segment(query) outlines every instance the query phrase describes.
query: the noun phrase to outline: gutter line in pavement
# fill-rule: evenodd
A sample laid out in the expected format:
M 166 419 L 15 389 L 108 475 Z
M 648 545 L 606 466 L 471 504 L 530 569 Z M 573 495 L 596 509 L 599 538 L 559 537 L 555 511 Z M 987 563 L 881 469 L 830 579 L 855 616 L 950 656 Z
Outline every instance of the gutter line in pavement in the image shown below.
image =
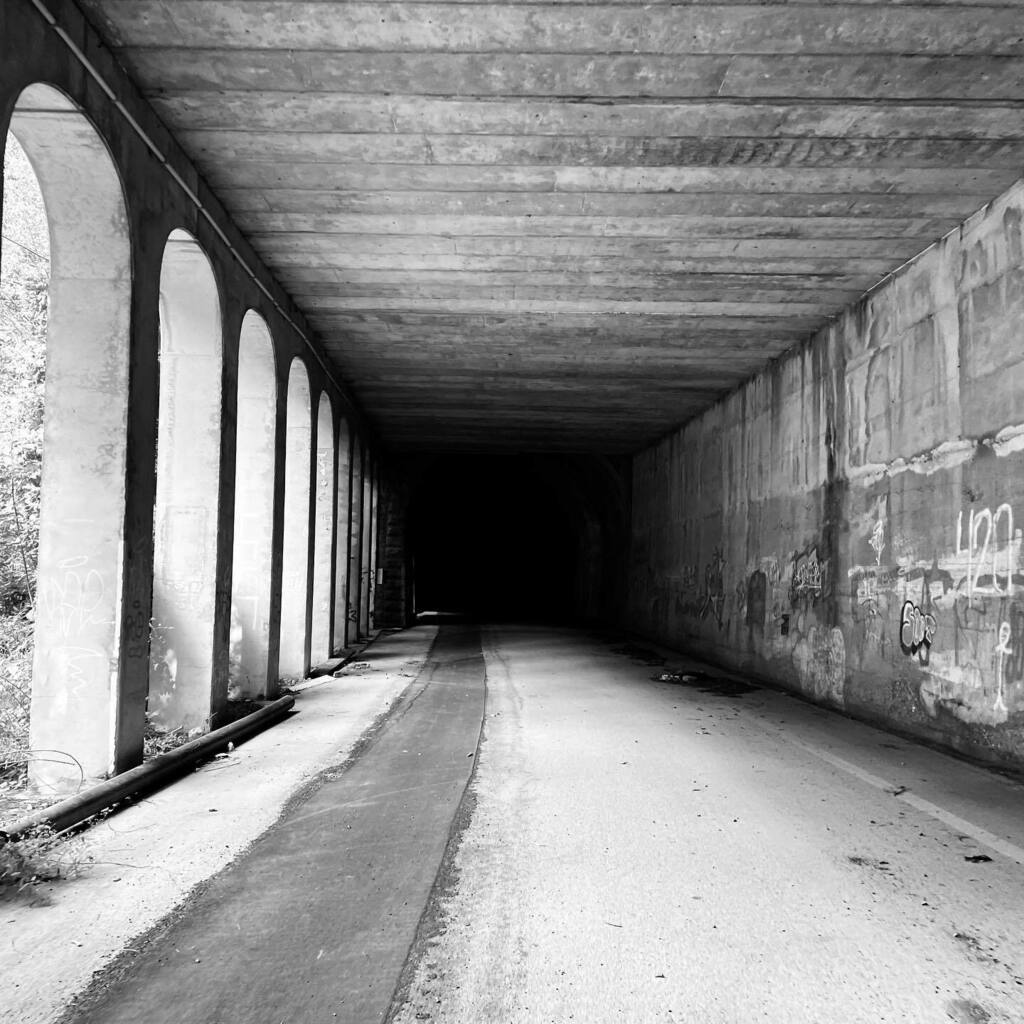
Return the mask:
M 445 903 L 458 884 L 459 874 L 456 862 L 464 835 L 472 821 L 477 801 L 475 789 L 481 749 L 485 738 L 486 711 L 488 694 L 486 664 L 484 659 L 483 688 L 483 710 L 475 748 L 472 754 L 473 764 L 450 827 L 446 846 L 433 883 L 394 989 L 382 1024 L 392 1024 L 405 1004 L 417 970 L 431 940 L 440 933 Z

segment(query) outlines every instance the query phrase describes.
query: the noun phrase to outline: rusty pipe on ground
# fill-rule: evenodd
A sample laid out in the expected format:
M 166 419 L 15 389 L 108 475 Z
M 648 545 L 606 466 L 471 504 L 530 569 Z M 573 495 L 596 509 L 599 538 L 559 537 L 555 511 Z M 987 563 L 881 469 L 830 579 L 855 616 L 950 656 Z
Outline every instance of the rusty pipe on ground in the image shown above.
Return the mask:
M 293 696 L 284 696 L 251 714 L 158 756 L 149 761 L 51 806 L 27 815 L 0 832 L 0 842 L 15 840 L 37 827 L 46 826 L 60 832 L 72 827 L 119 801 L 144 789 L 155 786 L 232 743 L 241 742 L 281 719 L 295 705 Z

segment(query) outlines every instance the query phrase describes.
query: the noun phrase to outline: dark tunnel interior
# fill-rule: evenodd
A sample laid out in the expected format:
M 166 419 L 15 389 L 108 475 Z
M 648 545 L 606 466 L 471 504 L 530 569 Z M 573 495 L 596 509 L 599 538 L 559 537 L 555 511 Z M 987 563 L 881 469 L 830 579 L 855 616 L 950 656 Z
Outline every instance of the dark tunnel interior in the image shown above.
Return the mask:
M 482 621 L 568 621 L 581 617 L 578 596 L 587 508 L 543 458 L 450 456 L 435 459 L 421 476 L 408 509 L 417 611 L 452 612 Z

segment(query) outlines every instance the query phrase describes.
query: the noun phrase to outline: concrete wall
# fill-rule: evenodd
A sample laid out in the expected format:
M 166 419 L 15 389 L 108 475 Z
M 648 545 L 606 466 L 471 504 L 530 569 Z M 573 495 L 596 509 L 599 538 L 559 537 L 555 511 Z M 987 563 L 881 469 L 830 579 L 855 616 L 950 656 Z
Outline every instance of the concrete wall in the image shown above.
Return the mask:
M 819 701 L 994 761 L 1024 764 L 1024 570 L 1020 560 L 1024 520 L 1024 182 L 1020 182 L 858 302 L 814 338 L 634 461 L 632 545 L 627 620 L 635 630 L 675 645 L 699 650 L 730 666 L 751 671 Z

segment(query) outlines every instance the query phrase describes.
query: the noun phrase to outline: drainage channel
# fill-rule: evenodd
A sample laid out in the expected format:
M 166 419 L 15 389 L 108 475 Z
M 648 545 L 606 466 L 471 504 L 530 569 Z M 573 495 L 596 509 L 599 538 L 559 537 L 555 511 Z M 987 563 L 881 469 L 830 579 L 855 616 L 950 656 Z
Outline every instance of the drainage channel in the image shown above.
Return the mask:
M 444 626 L 425 666 L 386 720 L 374 729 L 356 758 L 324 773 L 247 852 L 193 895 L 190 900 L 100 975 L 62 1018 L 63 1024 L 179 1024 L 180 1020 L 224 1024 L 333 1021 L 370 1024 L 384 1019 L 445 852 L 450 831 L 471 775 L 484 714 L 485 676 L 478 630 L 471 626 Z

